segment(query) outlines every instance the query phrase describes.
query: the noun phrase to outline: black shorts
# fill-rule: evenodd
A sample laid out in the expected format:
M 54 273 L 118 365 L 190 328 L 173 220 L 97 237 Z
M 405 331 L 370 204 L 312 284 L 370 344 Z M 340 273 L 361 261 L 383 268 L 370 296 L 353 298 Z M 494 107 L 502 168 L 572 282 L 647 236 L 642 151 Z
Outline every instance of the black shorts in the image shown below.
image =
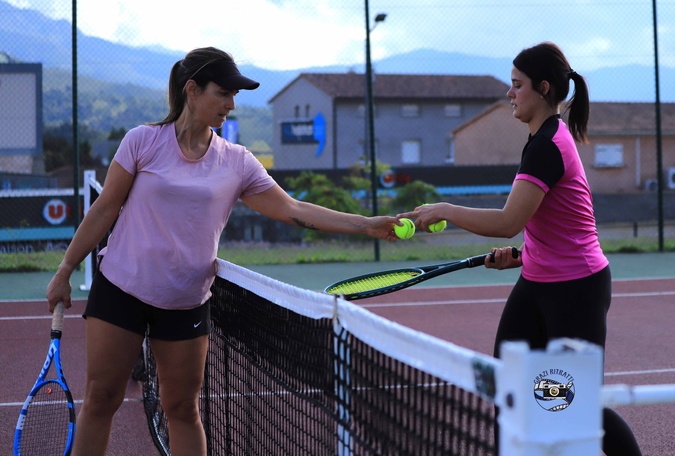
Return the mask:
M 498 329 L 494 349 L 494 356 L 499 358 L 501 342 L 508 340 L 523 340 L 528 342 L 531 349 L 544 349 L 550 340 L 558 338 L 573 338 L 585 340 L 597 344 L 604 348 L 606 339 L 606 323 L 611 301 L 612 286 L 610 266 L 606 266 L 603 270 L 584 278 L 561 282 L 546 283 L 529 281 L 520 276 L 512 290 L 503 310 Z
M 192 339 L 210 333 L 210 307 L 209 302 L 195 308 L 184 310 L 168 310 L 155 307 L 145 303 L 125 292 L 110 282 L 99 270 L 94 277 L 83 317 L 94 317 L 143 336 L 148 332 L 148 336 L 152 339 L 175 341 Z

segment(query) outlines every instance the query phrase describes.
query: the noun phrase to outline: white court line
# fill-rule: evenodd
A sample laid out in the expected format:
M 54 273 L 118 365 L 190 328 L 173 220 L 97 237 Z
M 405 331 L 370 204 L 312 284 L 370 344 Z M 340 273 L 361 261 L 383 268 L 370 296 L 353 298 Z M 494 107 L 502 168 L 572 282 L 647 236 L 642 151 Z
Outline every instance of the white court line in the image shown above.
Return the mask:
M 366 304 L 359 305 L 362 307 L 367 308 L 399 307 L 416 307 L 423 306 L 446 305 L 478 304 L 489 303 L 504 303 L 506 298 L 498 298 L 494 299 L 486 299 L 468 300 L 434 301 L 412 302 L 388 303 Z
M 26 320 L 42 320 L 47 319 L 51 320 L 53 315 L 49 314 L 50 315 L 44 314 L 46 315 L 28 316 L 20 316 L 0 317 L 0 321 L 5 321 Z M 79 314 L 75 315 L 66 315 L 63 317 L 67 319 L 70 318 L 81 318 L 83 317 Z
M 626 376 L 635 375 L 645 375 L 665 373 L 675 373 L 675 367 L 670 369 L 660 369 L 642 370 L 630 371 L 608 372 L 603 375 L 606 377 Z M 23 402 L 12 402 L 0 403 L 0 407 L 22 407 L 25 403 Z M 124 403 L 135 402 L 142 402 L 144 398 L 124 398 Z M 292 394 L 288 392 L 269 392 L 265 394 Z M 74 400 L 74 403 L 81 405 L 84 400 Z M 243 396 L 240 394 L 226 395 L 227 396 L 233 396 L 238 397 Z M 222 397 L 220 394 L 214 397 Z
M 630 371 L 608 372 L 604 374 L 606 377 L 618 376 L 641 375 L 645 375 L 667 373 L 675 373 L 675 368 L 669 368 L 667 369 L 654 369 L 646 370 Z
M 8 402 L 4 403 L 0 402 L 0 407 L 23 407 L 24 403 L 24 401 L 20 402 Z M 123 402 L 125 403 L 134 402 L 143 402 L 143 398 L 142 397 L 140 398 L 124 398 Z M 82 404 L 83 400 L 79 399 L 81 400 L 73 400 L 74 404 Z
M 611 295 L 613 298 L 618 297 L 645 297 L 662 296 L 666 296 L 675 295 L 675 291 L 664 291 L 660 292 L 647 292 L 625 293 L 619 293 Z
M 504 303 L 506 298 L 479 299 L 471 300 L 453 300 L 414 302 L 384 303 L 362 304 L 361 307 L 366 308 L 410 307 L 433 306 L 479 304 L 485 304 Z M 662 292 L 647 292 L 625 293 L 614 293 L 611 298 L 642 297 L 651 297 L 670 296 L 675 295 L 675 291 L 664 291 Z M 36 316 L 22 316 L 0 317 L 0 321 L 25 320 L 31 320 L 52 319 L 51 315 L 40 315 Z M 81 318 L 81 315 L 66 315 L 65 318 Z
M 362 307 L 367 308 L 401 307 L 415 307 L 424 306 L 447 305 L 481 304 L 504 303 L 507 298 L 502 298 L 485 299 L 467 300 L 434 301 L 414 302 L 387 303 L 367 304 L 363 304 Z M 662 292 L 647 292 L 625 293 L 616 293 L 612 295 L 612 298 L 640 297 L 651 297 L 670 296 L 675 295 L 675 291 L 664 291 Z

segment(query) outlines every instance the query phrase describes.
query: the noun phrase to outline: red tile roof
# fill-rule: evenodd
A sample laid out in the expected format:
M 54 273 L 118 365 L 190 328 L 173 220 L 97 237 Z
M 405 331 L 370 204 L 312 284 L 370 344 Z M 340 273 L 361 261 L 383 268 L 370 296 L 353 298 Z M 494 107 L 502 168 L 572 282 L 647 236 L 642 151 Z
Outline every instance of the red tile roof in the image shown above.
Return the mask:
M 374 74 L 373 93 L 375 98 L 382 99 L 439 99 L 492 100 L 505 98 L 509 86 L 503 82 L 491 76 L 441 75 L 420 75 Z M 300 79 L 304 79 L 328 95 L 334 98 L 361 98 L 365 96 L 365 75 L 356 73 L 301 73 L 290 85 Z

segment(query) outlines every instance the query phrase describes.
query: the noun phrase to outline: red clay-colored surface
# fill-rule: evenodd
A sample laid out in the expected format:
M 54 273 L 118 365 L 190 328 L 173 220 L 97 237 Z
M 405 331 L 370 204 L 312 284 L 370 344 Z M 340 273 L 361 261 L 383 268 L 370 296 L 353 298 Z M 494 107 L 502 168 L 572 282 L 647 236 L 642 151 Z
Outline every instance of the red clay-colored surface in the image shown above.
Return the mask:
M 606 383 L 647 384 L 675 383 L 675 358 L 672 353 L 675 340 L 675 279 L 615 281 L 613 301 L 608 323 L 609 327 L 606 356 Z M 502 308 L 511 286 L 492 286 L 440 288 L 413 288 L 388 295 L 357 302 L 375 313 L 413 328 L 487 354 L 491 354 L 493 339 Z M 11 454 L 14 429 L 19 411 L 43 361 L 49 341 L 50 316 L 46 312 L 46 302 L 0 302 L 0 427 L 0 454 Z M 142 405 L 139 385 L 130 381 L 125 402 L 116 416 L 108 455 L 158 455 L 148 431 Z M 645 455 L 675 455 L 675 439 L 672 432 L 672 422 L 675 418 L 675 404 L 652 406 L 621 407 L 617 409 L 633 428 Z M 67 312 L 62 343 L 62 359 L 66 376 L 76 401 L 82 400 L 85 370 L 84 341 L 84 321 L 80 316 L 85 303 L 79 301 Z
M 27 394 L 32 386 L 46 355 L 49 342 L 51 315 L 47 313 L 46 302 L 0 302 L 0 352 L 2 373 L 0 379 L 0 454 L 7 455 L 12 454 L 14 431 L 19 412 Z M 141 455 L 147 456 L 158 455 L 150 436 L 143 409 L 142 396 L 139 384 L 130 381 L 127 391 L 126 399 L 116 416 L 108 454 L 118 456 Z M 61 345 L 63 367 L 68 385 L 72 392 L 78 411 L 84 391 L 85 359 L 84 338 L 85 320 L 80 316 L 84 308 L 84 302 L 78 300 L 71 309 L 67 310 Z M 49 376 L 53 377 L 53 370 Z

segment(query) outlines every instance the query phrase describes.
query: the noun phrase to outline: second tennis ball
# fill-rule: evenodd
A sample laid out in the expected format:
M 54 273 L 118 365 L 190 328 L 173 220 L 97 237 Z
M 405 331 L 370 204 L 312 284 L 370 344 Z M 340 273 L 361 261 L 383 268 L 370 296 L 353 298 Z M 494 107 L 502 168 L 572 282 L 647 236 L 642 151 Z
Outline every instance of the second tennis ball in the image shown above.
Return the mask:
M 433 233 L 441 232 L 442 231 L 447 227 L 447 223 L 444 219 L 440 221 L 435 223 L 428 226 L 429 231 Z M 426 203 L 422 206 L 426 206 L 430 204 Z
M 429 231 L 433 233 L 441 232 L 441 231 L 445 230 L 447 226 L 447 223 L 444 219 L 440 221 L 432 224 L 428 226 Z
M 401 218 L 400 221 L 405 224 L 402 226 L 394 225 L 394 230 L 397 237 L 401 239 L 409 239 L 414 235 L 415 231 L 415 226 L 412 220 L 405 218 Z

